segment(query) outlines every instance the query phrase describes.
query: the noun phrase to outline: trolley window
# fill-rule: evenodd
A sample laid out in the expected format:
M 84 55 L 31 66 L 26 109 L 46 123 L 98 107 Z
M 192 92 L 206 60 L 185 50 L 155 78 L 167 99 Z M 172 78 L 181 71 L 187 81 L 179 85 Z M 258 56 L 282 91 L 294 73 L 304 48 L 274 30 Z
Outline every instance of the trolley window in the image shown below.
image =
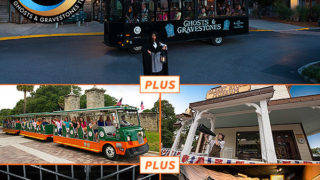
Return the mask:
M 157 4 L 156 15 L 156 20 L 159 21 L 168 21 L 168 1 L 166 0 L 155 0 L 156 4 Z
M 195 17 L 194 11 L 195 5 L 193 0 L 184 0 L 183 3 L 183 19 L 194 19 Z
M 246 4 L 245 0 L 198 0 L 198 10 L 196 11 L 198 19 L 199 18 L 210 18 L 220 16 L 242 16 L 246 15 Z
M 170 11 L 170 17 L 169 15 L 170 20 L 181 20 L 182 12 L 181 14 L 182 5 L 181 0 L 171 0 Z
M 154 1 L 150 0 L 142 0 L 141 7 L 141 9 L 139 17 L 141 18 L 141 22 L 155 21 L 153 20 L 155 20 L 155 16 Z
M 106 3 L 107 15 L 107 19 L 110 21 L 119 21 L 123 19 L 122 15 L 123 11 L 123 8 L 122 1 L 118 0 L 107 0 Z

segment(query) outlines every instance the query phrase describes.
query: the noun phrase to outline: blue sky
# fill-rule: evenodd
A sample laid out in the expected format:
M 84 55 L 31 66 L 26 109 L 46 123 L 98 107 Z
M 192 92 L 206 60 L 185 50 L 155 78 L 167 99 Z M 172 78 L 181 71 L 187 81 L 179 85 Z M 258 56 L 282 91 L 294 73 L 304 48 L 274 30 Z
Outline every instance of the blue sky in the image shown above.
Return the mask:
M 181 85 L 180 90 L 180 94 L 163 94 L 162 97 L 163 100 L 168 100 L 175 108 L 175 114 L 179 114 L 185 111 L 185 110 L 189 105 L 189 103 L 198 101 L 203 100 L 205 100 L 205 96 L 208 90 L 217 86 L 209 85 Z M 291 87 L 290 93 L 292 97 L 304 96 L 309 95 L 320 94 L 320 85 L 295 85 Z M 320 147 L 320 133 L 318 133 L 318 134 L 310 136 L 308 136 L 308 139 L 311 147 Z

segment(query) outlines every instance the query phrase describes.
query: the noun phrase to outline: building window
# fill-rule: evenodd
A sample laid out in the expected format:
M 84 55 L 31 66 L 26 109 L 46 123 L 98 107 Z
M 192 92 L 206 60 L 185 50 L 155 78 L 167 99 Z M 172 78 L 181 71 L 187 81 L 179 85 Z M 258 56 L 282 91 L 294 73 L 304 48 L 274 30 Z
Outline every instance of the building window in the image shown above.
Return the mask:
M 236 135 L 236 157 L 238 157 L 240 159 L 250 159 L 252 158 L 257 159 L 261 159 L 260 141 L 259 132 L 237 132 Z
M 247 160 L 252 159 L 261 159 L 261 150 L 259 132 L 257 131 L 253 131 L 251 132 L 237 132 L 236 135 L 236 156 L 239 159 Z M 278 159 L 286 159 L 299 160 L 301 159 L 299 151 L 295 140 L 293 131 L 289 130 L 284 130 L 286 131 L 272 131 L 275 148 L 276 155 Z

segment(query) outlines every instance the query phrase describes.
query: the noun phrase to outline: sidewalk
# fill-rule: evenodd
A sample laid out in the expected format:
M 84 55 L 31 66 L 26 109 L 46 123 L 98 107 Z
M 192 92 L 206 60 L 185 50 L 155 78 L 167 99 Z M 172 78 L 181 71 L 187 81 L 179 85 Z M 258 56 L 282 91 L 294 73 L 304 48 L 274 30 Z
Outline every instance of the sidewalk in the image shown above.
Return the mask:
M 104 25 L 99 23 L 100 22 L 93 21 L 91 22 L 85 23 L 78 27 L 76 23 L 66 24 L 61 25 L 59 24 L 58 28 L 56 28 L 56 24 L 49 24 L 33 23 L 25 24 L 5 23 L 0 23 L 0 37 L 22 36 L 29 35 L 53 34 L 77 33 L 94 33 L 99 32 L 103 33 L 104 31 Z
M 298 26 L 287 24 L 276 22 L 264 20 L 258 19 L 249 19 L 249 25 L 250 29 L 266 30 L 277 31 L 287 31 L 300 29 L 305 28 L 307 27 Z
M 85 23 L 78 27 L 76 23 L 59 25 L 58 29 L 55 24 L 50 24 L 32 23 L 26 24 L 4 23 L 0 23 L 0 37 L 8 37 L 19 36 L 32 35 L 55 34 L 78 33 L 104 33 L 104 25 L 95 21 Z M 256 30 L 279 31 L 286 31 L 303 30 L 307 27 L 298 26 L 276 22 L 258 19 L 249 19 L 249 26 L 251 30 Z M 319 29 L 317 28 L 308 28 L 311 29 Z

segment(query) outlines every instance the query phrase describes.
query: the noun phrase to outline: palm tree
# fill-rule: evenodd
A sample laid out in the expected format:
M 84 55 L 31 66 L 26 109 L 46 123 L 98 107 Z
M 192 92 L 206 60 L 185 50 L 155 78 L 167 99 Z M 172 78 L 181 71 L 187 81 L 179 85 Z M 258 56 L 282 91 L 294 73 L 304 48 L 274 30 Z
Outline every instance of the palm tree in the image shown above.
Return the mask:
M 24 113 L 26 113 L 26 103 L 27 101 L 26 96 L 27 92 L 32 92 L 34 88 L 34 86 L 32 85 L 17 85 L 17 90 L 19 91 L 23 91 L 24 93 Z

